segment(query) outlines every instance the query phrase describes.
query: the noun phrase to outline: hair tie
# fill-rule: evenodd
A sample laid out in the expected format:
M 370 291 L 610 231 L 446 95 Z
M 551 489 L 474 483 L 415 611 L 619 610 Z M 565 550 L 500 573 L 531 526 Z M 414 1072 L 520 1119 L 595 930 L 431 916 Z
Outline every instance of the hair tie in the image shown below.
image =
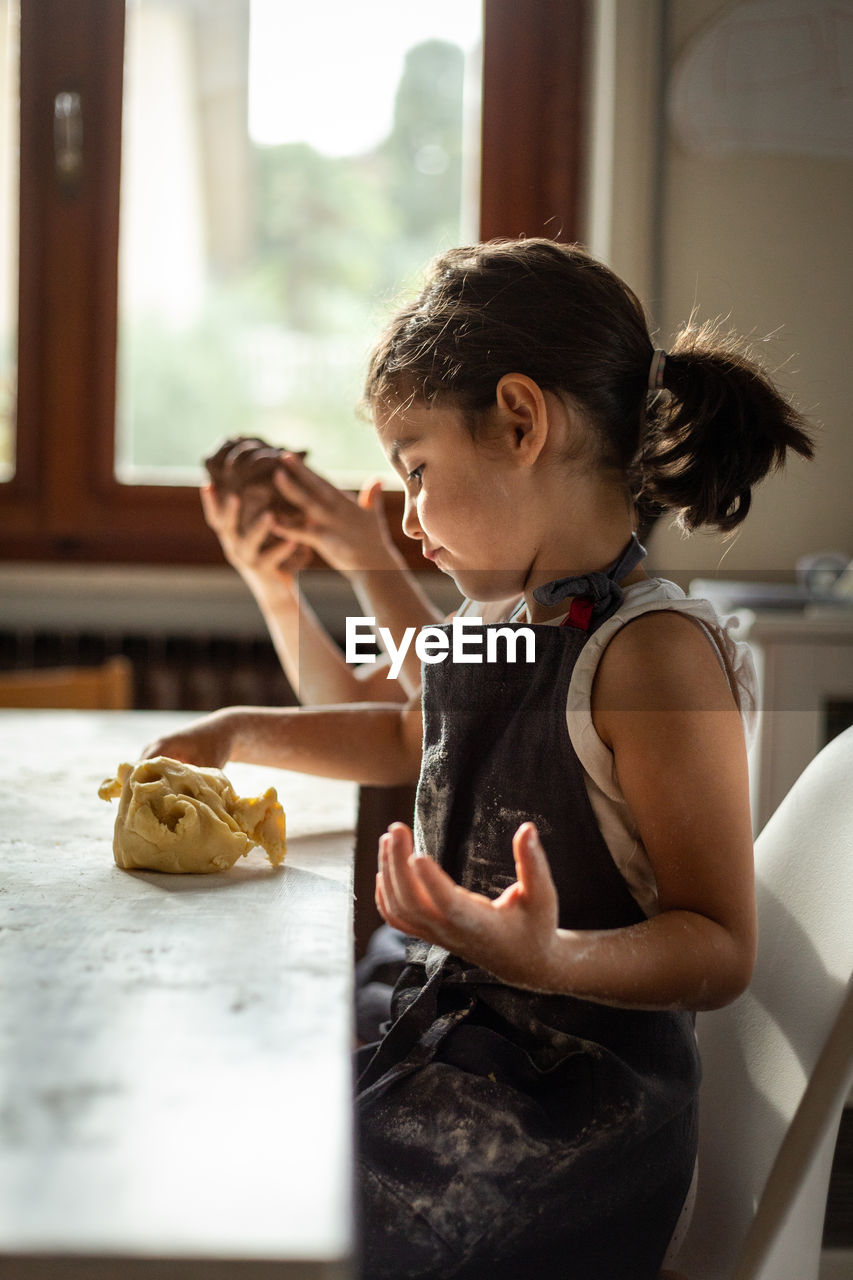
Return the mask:
M 648 377 L 648 390 L 651 392 L 657 392 L 663 389 L 663 382 L 665 365 L 667 357 L 667 352 L 662 349 L 654 349 L 650 365 Z

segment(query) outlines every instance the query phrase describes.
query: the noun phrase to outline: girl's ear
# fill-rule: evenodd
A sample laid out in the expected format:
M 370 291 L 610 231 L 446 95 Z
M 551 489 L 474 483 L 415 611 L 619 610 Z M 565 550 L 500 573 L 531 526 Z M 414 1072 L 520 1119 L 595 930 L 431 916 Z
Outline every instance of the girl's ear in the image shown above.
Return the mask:
M 539 456 L 547 439 L 549 427 L 549 417 L 545 396 L 537 383 L 524 374 L 510 373 L 503 376 L 497 384 L 496 395 L 498 419 L 518 462 L 524 465 L 531 465 Z

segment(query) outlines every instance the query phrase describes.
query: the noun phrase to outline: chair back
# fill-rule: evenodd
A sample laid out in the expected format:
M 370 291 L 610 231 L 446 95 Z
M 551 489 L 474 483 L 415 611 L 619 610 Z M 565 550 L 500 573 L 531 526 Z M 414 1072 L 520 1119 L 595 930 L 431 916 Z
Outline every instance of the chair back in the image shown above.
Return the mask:
M 803 773 L 755 842 L 759 944 L 755 975 L 748 991 L 728 1007 L 696 1017 L 704 1073 L 700 1102 L 699 1183 L 694 1215 L 675 1265 L 696 1280 L 817 1280 L 829 1175 L 840 1116 L 853 1073 L 853 1002 L 848 994 L 853 961 L 853 727 L 827 745 Z
M 70 709 L 87 710 L 126 710 L 132 708 L 132 664 L 124 656 L 114 656 L 99 666 L 66 667 L 0 672 L 0 708 Z

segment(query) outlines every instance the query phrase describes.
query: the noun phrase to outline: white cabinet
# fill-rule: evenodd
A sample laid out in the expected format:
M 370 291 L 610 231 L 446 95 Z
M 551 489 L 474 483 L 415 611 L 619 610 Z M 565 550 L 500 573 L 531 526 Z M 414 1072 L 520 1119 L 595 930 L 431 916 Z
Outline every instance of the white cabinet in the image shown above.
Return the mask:
M 760 690 L 758 734 L 750 752 L 751 790 L 754 830 L 759 832 L 804 768 L 832 737 L 853 722 L 853 608 L 815 607 L 795 612 L 771 610 L 738 610 L 733 635 L 750 643 L 758 669 Z

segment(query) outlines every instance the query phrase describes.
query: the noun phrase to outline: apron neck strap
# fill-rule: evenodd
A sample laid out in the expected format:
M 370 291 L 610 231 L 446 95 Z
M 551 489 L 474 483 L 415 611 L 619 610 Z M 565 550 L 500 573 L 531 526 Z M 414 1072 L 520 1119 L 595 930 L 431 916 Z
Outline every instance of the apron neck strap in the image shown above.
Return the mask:
M 541 606 L 550 607 L 569 597 L 573 598 L 569 614 L 563 625 L 575 626 L 583 630 L 593 630 L 618 609 L 625 595 L 619 584 L 645 557 L 646 551 L 633 532 L 630 540 L 617 559 L 603 570 L 580 576 L 559 578 L 538 587 L 533 591 L 533 597 Z

